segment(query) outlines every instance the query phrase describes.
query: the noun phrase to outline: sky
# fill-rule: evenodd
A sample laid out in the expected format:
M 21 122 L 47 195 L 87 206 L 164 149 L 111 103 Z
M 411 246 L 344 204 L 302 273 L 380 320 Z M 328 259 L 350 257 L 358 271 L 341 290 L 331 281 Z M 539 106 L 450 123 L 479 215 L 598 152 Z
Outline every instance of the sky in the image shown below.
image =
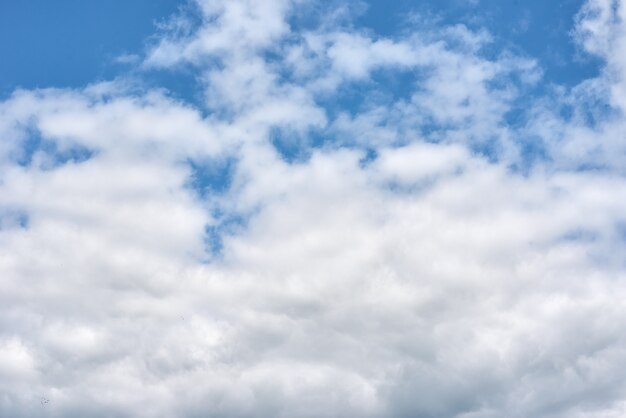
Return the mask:
M 457 0 L 425 1 L 205 0 L 59 1 L 27 0 L 0 4 L 0 417 L 194 418 L 295 417 L 616 418 L 626 416 L 626 114 L 626 3 L 620 0 Z

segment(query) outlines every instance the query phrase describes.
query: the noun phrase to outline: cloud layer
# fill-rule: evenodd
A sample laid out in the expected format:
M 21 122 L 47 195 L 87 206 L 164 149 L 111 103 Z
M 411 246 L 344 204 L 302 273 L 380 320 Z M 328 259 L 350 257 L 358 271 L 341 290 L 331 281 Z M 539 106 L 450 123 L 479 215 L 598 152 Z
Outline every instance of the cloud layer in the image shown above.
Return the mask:
M 572 32 L 582 51 L 599 56 L 605 62 L 601 74 L 574 87 L 545 86 L 544 94 L 532 93 L 541 81 L 541 62 L 501 49 L 494 53 L 489 32 L 420 22 L 395 37 L 382 37 L 353 23 L 351 7 L 327 7 L 305 0 L 198 0 L 162 27 L 135 72 L 192 70 L 201 89 L 202 105 L 191 105 L 129 77 L 72 90 L 15 91 L 0 107 L 0 415 L 14 417 L 336 417 L 622 417 L 626 412 L 624 370 L 626 363 L 626 182 L 624 175 L 626 88 L 624 2 L 589 0 L 578 14 Z

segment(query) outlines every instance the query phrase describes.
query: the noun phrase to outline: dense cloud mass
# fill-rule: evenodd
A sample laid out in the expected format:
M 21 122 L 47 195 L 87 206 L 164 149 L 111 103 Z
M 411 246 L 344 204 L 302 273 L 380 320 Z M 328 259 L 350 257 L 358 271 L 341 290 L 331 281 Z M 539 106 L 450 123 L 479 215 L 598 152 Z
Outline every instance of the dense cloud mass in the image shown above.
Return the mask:
M 0 104 L 0 417 L 465 417 L 622 417 L 626 415 L 626 141 L 626 3 L 612 0 L 588 0 L 570 29 L 582 53 L 593 54 L 604 62 L 601 74 L 572 87 L 551 86 L 544 94 L 527 95 L 542 79 L 541 63 L 507 50 L 485 52 L 492 35 L 460 25 L 440 26 L 419 22 L 396 36 L 383 37 L 355 25 L 349 5 L 328 7 L 308 0 L 198 0 L 165 23 L 131 76 L 75 89 L 18 90 Z M 185 103 L 162 89 L 145 88 L 138 79 L 143 71 L 192 71 L 202 87 L 200 104 Z M 388 80 L 402 77 L 411 80 L 400 88 Z M 506 122 L 512 111 L 523 123 Z

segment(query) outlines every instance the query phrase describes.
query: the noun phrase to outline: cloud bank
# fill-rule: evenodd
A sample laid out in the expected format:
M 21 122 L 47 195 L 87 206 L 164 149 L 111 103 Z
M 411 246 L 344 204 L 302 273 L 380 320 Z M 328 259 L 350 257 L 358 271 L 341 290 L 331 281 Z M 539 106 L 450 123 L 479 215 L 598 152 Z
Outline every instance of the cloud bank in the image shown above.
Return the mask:
M 163 25 L 134 71 L 193 71 L 200 87 L 200 105 L 173 98 L 165 89 L 147 88 L 134 76 L 74 89 L 18 90 L 0 104 L 0 416 L 15 417 L 465 417 L 620 417 L 626 414 L 626 333 L 626 182 L 624 175 L 626 118 L 626 4 L 620 1 L 588 0 L 577 16 L 571 33 L 583 51 L 603 59 L 602 73 L 571 88 L 551 85 L 541 94 L 530 94 L 542 80 L 541 63 L 502 48 L 494 52 L 489 32 L 416 20 L 398 35 L 385 37 L 357 25 L 351 5 L 327 7 L 308 0 L 197 0 Z

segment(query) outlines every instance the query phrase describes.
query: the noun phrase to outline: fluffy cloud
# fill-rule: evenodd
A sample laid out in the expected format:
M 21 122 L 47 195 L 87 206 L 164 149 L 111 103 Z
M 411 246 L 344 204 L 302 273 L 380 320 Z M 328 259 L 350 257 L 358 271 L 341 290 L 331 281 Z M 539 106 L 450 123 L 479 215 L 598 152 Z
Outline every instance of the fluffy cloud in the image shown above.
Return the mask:
M 506 123 L 506 115 L 540 77 L 540 64 L 506 51 L 486 56 L 489 35 L 460 26 L 419 29 L 394 37 L 381 37 L 325 15 L 318 26 L 302 30 L 292 20 L 299 12 L 315 10 L 310 2 L 196 1 L 192 16 L 174 16 L 167 32 L 148 50 L 141 69 L 192 66 L 205 91 L 202 109 L 122 80 L 72 90 L 17 91 L 0 105 L 0 416 L 185 417 L 307 416 L 536 417 L 616 417 L 624 415 L 626 348 L 622 324 L 626 321 L 626 182 L 623 177 L 623 82 L 620 50 L 624 43 L 621 2 L 589 1 L 578 17 L 576 34 L 582 46 L 606 60 L 605 72 L 552 97 L 537 97 L 523 115 L 525 123 L 517 128 Z M 529 136 L 542 143 L 542 152 L 530 156 L 523 153 Z M 410 77 L 399 91 L 383 77 Z M 342 105 L 349 95 L 360 95 L 357 103 Z M 568 119 L 558 111 L 565 106 L 573 109 Z

